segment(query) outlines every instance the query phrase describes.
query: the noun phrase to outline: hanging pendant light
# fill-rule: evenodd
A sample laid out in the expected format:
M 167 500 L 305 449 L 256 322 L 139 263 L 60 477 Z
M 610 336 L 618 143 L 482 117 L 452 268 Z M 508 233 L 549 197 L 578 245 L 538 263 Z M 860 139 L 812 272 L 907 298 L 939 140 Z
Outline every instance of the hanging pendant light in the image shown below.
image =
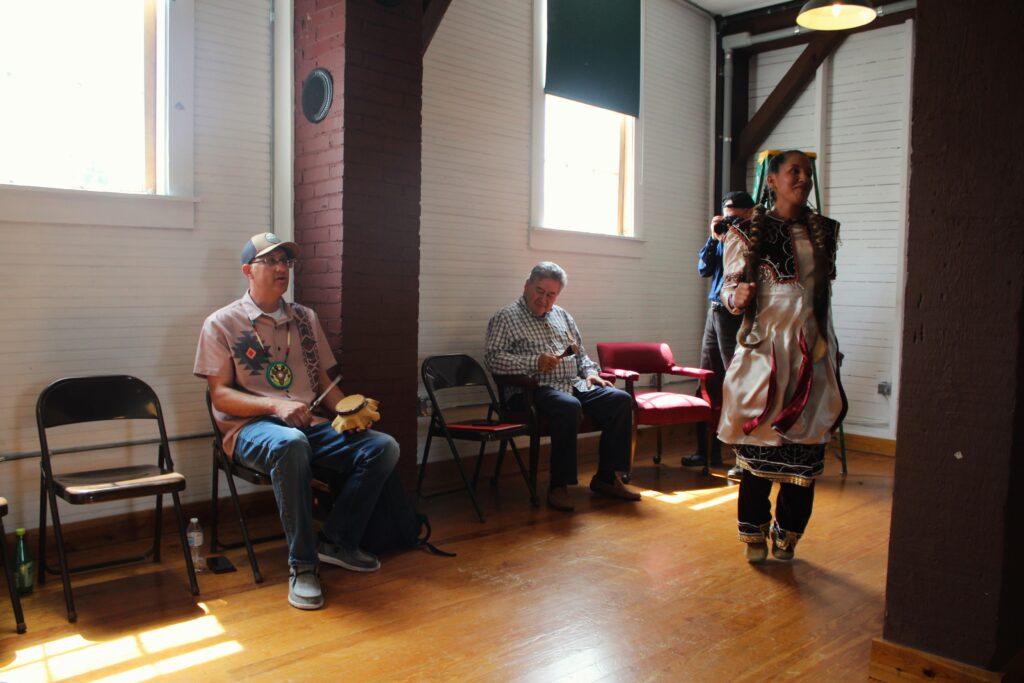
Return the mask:
M 854 28 L 868 24 L 876 18 L 877 13 L 870 0 L 809 0 L 802 8 L 797 18 L 797 23 L 803 27 L 815 30 L 842 30 Z

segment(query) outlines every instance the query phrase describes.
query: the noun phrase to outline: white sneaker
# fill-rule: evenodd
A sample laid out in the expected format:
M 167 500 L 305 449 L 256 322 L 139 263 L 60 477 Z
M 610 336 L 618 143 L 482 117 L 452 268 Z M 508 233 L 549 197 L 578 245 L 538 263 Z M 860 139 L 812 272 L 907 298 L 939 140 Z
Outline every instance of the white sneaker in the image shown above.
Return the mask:
M 299 609 L 311 610 L 318 609 L 323 606 L 324 602 L 317 570 L 315 565 L 297 565 L 290 568 L 289 589 L 288 600 L 291 605 Z

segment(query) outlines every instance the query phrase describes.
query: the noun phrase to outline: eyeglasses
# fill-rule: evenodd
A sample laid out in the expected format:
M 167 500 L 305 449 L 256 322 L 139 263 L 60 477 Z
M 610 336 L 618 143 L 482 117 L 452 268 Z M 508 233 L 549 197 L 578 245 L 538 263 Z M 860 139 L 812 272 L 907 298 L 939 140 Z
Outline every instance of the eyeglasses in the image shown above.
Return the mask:
M 250 263 L 266 265 L 270 267 L 284 266 L 290 269 L 294 267 L 297 263 L 296 259 L 255 259 Z

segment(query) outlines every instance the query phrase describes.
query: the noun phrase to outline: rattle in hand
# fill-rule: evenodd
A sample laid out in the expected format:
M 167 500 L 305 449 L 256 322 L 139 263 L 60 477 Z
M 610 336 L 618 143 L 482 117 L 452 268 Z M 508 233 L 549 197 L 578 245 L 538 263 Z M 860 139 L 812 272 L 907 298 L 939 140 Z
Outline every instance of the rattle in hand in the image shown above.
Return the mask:
M 377 400 L 367 398 L 360 394 L 354 394 L 343 397 L 334 407 L 338 415 L 333 421 L 332 426 L 337 432 L 360 431 L 367 429 L 376 421 L 380 420 L 379 404 Z

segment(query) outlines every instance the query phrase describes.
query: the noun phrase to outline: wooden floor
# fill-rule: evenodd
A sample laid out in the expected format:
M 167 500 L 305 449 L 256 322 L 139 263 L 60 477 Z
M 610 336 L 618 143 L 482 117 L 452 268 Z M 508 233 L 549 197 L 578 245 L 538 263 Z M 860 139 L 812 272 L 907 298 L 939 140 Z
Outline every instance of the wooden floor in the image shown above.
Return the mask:
M 463 493 L 432 500 L 421 506 L 432 518 L 435 542 L 459 556 L 453 560 L 415 552 L 384 558 L 382 571 L 363 575 L 328 566 L 321 572 L 327 606 L 307 613 L 287 605 L 286 551 L 282 540 L 257 546 L 266 582 L 255 586 L 242 549 L 228 553 L 239 572 L 200 576 L 201 597 L 189 596 L 179 547 L 168 544 L 163 562 L 80 576 L 74 581 L 79 617 L 75 625 L 65 621 L 59 580 L 51 580 L 24 602 L 29 632 L 18 637 L 7 606 L 0 610 L 0 681 L 94 680 L 283 681 L 290 680 L 605 681 L 865 681 L 871 638 L 881 635 L 893 468 L 891 457 L 849 453 L 850 475 L 843 480 L 832 457 L 817 488 L 815 512 L 794 561 L 747 565 L 735 532 L 735 485 L 679 467 L 677 454 L 659 469 L 644 458 L 633 479 L 647 493 L 639 505 L 591 497 L 584 487 L 576 490 L 576 514 L 530 509 L 522 480 L 504 477 L 498 490 L 480 485 L 488 522 L 480 525 Z

